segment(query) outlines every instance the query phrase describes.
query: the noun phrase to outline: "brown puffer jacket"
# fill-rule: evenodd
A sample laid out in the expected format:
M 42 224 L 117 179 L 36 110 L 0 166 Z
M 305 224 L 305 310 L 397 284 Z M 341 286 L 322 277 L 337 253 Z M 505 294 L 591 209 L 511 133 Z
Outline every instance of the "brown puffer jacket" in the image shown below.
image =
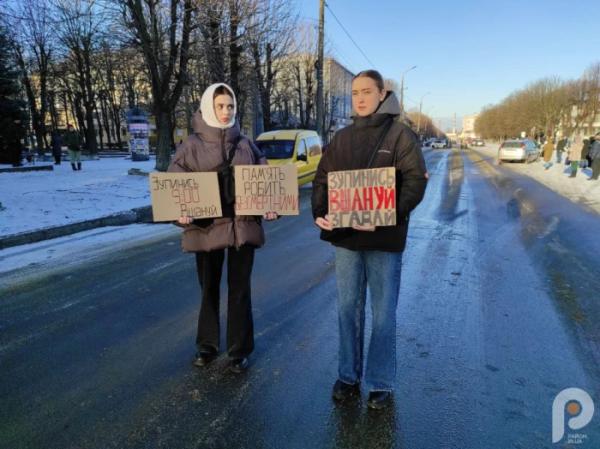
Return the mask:
M 179 147 L 168 169 L 169 172 L 199 172 L 214 171 L 225 159 L 233 145 L 237 143 L 232 165 L 254 165 L 267 164 L 266 159 L 259 149 L 247 138 L 240 135 L 240 130 L 237 122 L 232 128 L 222 129 L 208 126 L 199 112 L 196 112 L 193 119 L 194 134 L 190 135 Z M 216 250 L 231 247 L 239 247 L 246 244 L 256 247 L 262 246 L 265 241 L 264 231 L 261 225 L 261 217 L 255 216 L 235 216 L 231 217 L 214 218 L 206 227 L 193 224 L 183 227 L 182 244 L 183 250 L 187 252 L 200 252 Z

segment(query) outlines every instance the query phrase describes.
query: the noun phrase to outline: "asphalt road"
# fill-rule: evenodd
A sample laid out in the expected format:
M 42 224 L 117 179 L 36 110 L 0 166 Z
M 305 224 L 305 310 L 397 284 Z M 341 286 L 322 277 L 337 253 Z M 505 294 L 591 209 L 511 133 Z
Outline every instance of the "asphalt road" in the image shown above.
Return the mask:
M 77 253 L 77 263 L 14 271 L 0 283 L 0 448 L 393 448 L 528 449 L 566 447 L 567 439 L 552 445 L 552 402 L 560 391 L 569 387 L 583 388 L 600 407 L 600 230 L 600 217 L 474 153 L 443 150 L 425 151 L 431 177 L 425 200 L 411 217 L 408 248 L 405 252 L 397 331 L 398 366 L 394 408 L 379 412 L 367 410 L 364 399 L 337 407 L 329 395 L 337 370 L 337 325 L 332 247 L 319 239 L 310 214 L 310 189 L 301 189 L 301 215 L 266 224 L 268 244 L 257 252 L 252 281 L 256 345 L 248 372 L 237 376 L 228 372 L 224 355 L 205 370 L 192 367 L 199 293 L 193 256 L 181 253 L 177 233 L 140 239 L 93 257 Z M 586 435 L 578 448 L 600 448 L 600 418 L 597 412 L 589 425 L 575 432 Z

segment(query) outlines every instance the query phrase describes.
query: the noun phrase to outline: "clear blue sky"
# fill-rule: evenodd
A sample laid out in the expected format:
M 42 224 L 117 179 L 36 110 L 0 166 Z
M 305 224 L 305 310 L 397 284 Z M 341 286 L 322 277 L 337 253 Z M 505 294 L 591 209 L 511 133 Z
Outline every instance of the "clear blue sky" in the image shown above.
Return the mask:
M 400 0 L 327 0 L 330 8 L 379 71 L 386 77 L 400 81 L 401 73 L 414 65 L 418 67 L 405 75 L 406 108 L 417 106 L 422 95 L 430 91 L 423 101 L 423 111 L 436 118 L 458 116 L 475 113 L 488 104 L 497 103 L 513 91 L 541 78 L 552 76 L 570 79 L 579 77 L 590 64 L 600 61 L 600 0 L 457 0 L 453 1 L 433 0 L 408 1 Z M 354 72 L 371 67 L 326 8 L 326 35 L 332 55 Z M 317 23 L 319 0 L 296 0 L 302 19 Z M 444 120 L 443 127 L 449 126 L 449 120 Z

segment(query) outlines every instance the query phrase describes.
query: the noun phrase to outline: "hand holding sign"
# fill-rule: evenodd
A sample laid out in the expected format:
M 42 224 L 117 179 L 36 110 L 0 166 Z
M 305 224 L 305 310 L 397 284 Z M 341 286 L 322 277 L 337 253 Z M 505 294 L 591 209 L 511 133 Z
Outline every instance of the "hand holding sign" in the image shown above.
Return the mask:
M 356 224 L 351 227 L 355 230 L 368 232 L 372 232 L 376 230 L 376 226 L 372 225 L 362 225 Z
M 317 217 L 315 221 L 315 224 L 320 228 L 324 230 L 329 231 L 333 230 L 333 227 L 329 219 L 329 215 L 324 216 L 326 217 Z

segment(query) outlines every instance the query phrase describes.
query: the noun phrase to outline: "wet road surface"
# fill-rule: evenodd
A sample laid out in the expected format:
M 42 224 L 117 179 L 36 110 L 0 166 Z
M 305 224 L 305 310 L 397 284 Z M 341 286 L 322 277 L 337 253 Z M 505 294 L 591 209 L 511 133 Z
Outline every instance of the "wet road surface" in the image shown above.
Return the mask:
M 408 247 L 405 254 L 398 314 L 397 345 L 398 368 L 394 407 L 382 412 L 367 411 L 364 398 L 338 407 L 329 399 L 337 368 L 337 328 L 333 250 L 319 239 L 309 211 L 310 189 L 301 189 L 301 216 L 266 224 L 268 245 L 257 252 L 252 280 L 256 346 L 249 371 L 237 376 L 227 371 L 225 355 L 204 370 L 191 366 L 199 295 L 193 256 L 181 253 L 177 233 L 150 238 L 74 265 L 12 273 L 0 282 L 0 448 L 486 448 L 490 449 L 572 447 L 551 442 L 552 400 L 563 388 L 582 387 L 600 406 L 600 239 L 588 236 L 600 227 L 600 218 L 526 178 L 519 177 L 475 153 L 441 150 L 425 151 L 431 177 L 425 200 L 411 218 Z M 600 448 L 599 413 L 579 433 L 587 435 L 580 448 Z

